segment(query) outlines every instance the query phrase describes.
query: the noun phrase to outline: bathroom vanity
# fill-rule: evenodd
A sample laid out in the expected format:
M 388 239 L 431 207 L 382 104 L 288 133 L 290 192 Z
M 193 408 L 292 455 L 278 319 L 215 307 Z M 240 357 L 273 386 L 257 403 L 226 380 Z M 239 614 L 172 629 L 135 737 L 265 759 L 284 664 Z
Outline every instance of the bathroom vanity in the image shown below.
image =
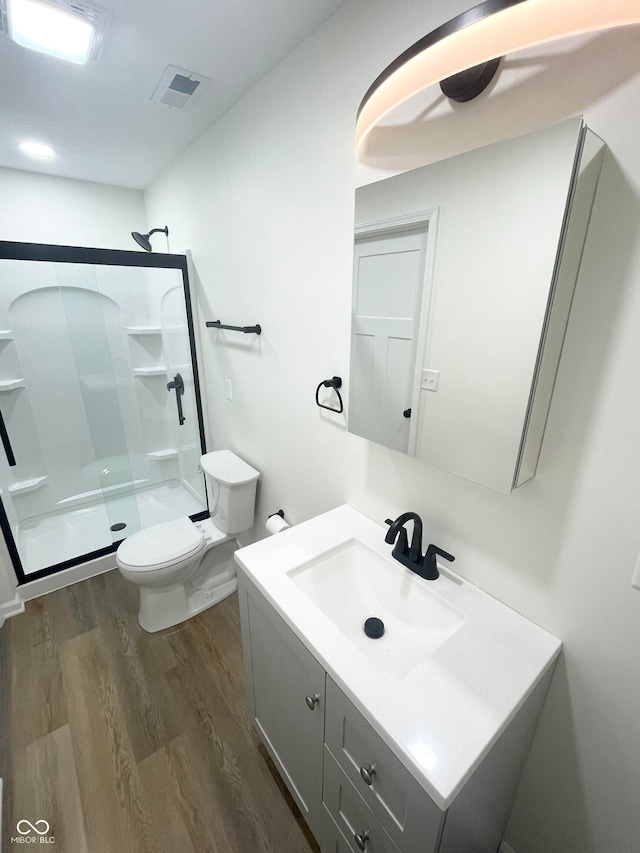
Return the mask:
M 275 536 L 237 551 L 241 621 L 249 716 L 323 852 L 454 853 L 495 853 L 499 845 L 560 645 L 557 639 L 442 566 L 439 580 L 427 582 L 390 558 L 391 547 L 384 543 L 385 528 L 345 505 Z M 370 615 L 383 619 L 386 631 L 379 640 L 366 637 L 361 626 Z

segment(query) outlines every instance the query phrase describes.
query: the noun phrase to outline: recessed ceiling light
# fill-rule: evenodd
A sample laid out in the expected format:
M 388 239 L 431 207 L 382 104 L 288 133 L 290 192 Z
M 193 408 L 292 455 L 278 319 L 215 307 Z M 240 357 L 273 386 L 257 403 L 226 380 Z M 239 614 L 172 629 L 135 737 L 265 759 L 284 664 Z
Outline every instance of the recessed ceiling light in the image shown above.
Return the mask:
M 63 2 L 46 2 L 46 0 L 5 0 L 6 4 L 9 36 L 18 44 L 37 51 L 78 64 L 84 64 L 94 55 L 102 35 L 101 16 L 93 10 L 80 4 L 67 5 Z
M 53 159 L 56 155 L 54 150 L 49 146 L 47 144 L 31 140 L 26 140 L 18 144 L 18 148 L 24 153 L 31 157 L 39 159 Z

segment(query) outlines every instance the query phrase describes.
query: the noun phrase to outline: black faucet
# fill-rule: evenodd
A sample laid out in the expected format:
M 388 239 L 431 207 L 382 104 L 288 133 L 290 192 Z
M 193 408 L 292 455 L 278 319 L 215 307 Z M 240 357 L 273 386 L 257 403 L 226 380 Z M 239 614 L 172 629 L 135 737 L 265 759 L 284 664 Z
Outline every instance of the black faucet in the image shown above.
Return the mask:
M 450 561 L 454 561 L 454 557 L 431 543 L 428 547 L 426 553 L 422 556 L 422 520 L 415 512 L 405 512 L 394 521 L 386 518 L 386 522 L 390 527 L 385 536 L 385 542 L 389 544 L 395 543 L 392 553 L 392 557 L 420 576 L 428 580 L 436 580 L 439 576 L 439 572 L 437 567 L 436 554 Z M 409 547 L 407 532 L 404 526 L 410 519 L 414 524 L 411 544 Z

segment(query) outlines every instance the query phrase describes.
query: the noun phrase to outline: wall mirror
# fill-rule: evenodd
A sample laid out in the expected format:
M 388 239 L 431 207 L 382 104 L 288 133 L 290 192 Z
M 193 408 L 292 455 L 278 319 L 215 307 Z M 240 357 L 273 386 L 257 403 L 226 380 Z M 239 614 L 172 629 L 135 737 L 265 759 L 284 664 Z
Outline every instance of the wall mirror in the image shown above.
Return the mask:
M 485 147 L 356 189 L 349 431 L 506 493 L 534 476 L 605 145 L 577 117 L 528 135 Z

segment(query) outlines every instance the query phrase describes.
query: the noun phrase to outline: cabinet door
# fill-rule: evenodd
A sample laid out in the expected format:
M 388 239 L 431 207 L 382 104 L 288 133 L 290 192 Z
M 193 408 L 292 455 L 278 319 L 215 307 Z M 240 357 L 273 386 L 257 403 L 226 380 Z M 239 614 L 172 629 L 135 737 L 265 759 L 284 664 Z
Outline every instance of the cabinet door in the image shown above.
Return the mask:
M 266 748 L 271 756 L 315 837 L 320 837 L 323 756 L 325 671 L 273 609 L 249 590 L 246 594 L 246 611 L 248 622 L 251 661 L 249 666 L 253 699 L 253 722 Z

